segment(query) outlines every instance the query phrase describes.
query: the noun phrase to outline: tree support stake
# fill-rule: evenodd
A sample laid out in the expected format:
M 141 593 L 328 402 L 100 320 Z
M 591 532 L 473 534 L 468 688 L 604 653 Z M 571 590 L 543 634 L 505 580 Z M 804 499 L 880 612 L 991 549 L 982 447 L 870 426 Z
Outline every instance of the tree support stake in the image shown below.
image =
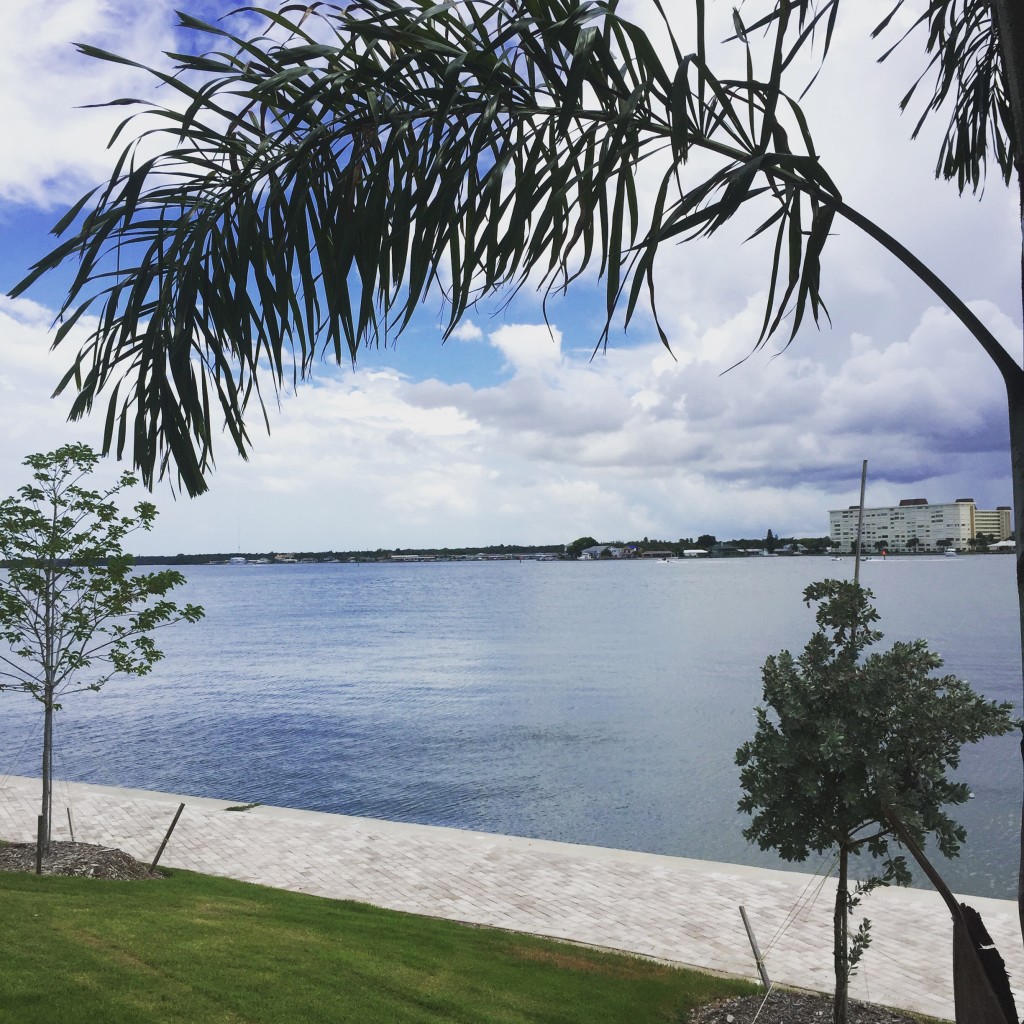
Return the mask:
M 756 965 L 763 985 L 766 991 L 772 986 L 755 936 L 744 907 L 741 905 L 739 909 L 754 956 Z
M 185 803 L 183 801 L 179 806 L 159 848 L 152 862 L 149 867 L 150 872 L 154 871 L 173 832 L 181 814 L 185 807 Z

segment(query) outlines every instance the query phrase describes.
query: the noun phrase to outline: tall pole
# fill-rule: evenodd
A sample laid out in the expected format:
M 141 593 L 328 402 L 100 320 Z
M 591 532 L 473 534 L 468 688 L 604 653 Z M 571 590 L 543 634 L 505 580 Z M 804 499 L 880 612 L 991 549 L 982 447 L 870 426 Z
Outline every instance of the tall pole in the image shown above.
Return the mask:
M 855 586 L 859 588 L 860 563 L 861 557 L 863 524 L 865 500 L 867 465 L 869 464 L 865 458 L 862 464 L 862 469 L 857 534 L 855 552 L 855 565 L 854 580 Z

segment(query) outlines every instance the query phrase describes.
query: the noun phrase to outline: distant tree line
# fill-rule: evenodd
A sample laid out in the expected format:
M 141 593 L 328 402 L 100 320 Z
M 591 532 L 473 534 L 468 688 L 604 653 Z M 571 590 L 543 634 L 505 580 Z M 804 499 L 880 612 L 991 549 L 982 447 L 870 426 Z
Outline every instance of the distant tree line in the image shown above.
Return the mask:
M 681 557 L 688 551 L 700 550 L 715 556 L 726 556 L 750 550 L 767 550 L 773 553 L 785 550 L 810 554 L 826 554 L 834 545 L 829 537 L 776 537 L 769 528 L 766 536 L 761 538 L 741 538 L 720 542 L 714 535 L 705 534 L 673 540 L 644 537 L 640 539 L 627 541 L 618 540 L 599 541 L 590 536 L 580 537 L 565 547 L 565 556 L 570 559 L 578 558 L 583 551 L 595 547 L 607 547 L 623 549 L 631 555 L 641 556 L 646 553 L 655 551 Z
M 720 557 L 750 549 L 776 551 L 801 550 L 809 554 L 826 554 L 833 545 L 829 537 L 776 537 L 770 529 L 766 537 L 719 541 L 714 535 L 705 534 L 673 540 L 646 537 L 630 540 L 599 541 L 591 536 L 580 537 L 570 543 L 527 545 L 505 544 L 461 547 L 331 550 L 309 551 L 242 551 L 136 556 L 136 563 L 140 565 L 193 565 L 225 563 L 234 558 L 243 558 L 250 562 L 292 560 L 308 563 L 341 562 L 388 562 L 400 554 L 448 560 L 470 558 L 476 555 L 491 557 L 510 557 L 544 554 L 574 560 L 589 547 L 605 546 L 627 550 L 638 556 L 656 551 L 682 558 L 686 551 L 701 550 Z
M 135 561 L 141 565 L 164 564 L 218 564 L 240 557 L 250 561 L 268 560 L 272 562 L 283 557 L 302 562 L 388 562 L 396 555 L 432 556 L 442 560 L 473 556 L 479 554 L 490 556 L 513 556 L 540 553 L 564 556 L 565 545 L 560 543 L 543 545 L 494 545 L 452 548 L 414 548 L 302 551 L 243 551 L 200 553 L 180 553 L 173 555 L 138 556 Z

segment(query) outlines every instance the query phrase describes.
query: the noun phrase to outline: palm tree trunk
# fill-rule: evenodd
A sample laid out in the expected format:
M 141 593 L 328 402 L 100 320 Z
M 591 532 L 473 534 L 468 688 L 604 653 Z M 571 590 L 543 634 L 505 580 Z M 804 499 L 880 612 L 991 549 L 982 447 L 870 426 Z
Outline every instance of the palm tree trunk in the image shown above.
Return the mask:
M 1014 159 L 1019 193 L 1022 237 L 1021 264 L 1022 309 L 1024 309 L 1024 5 L 1018 0 L 991 0 L 991 10 L 1001 52 L 1003 71 L 1003 90 L 1012 115 L 1015 136 Z M 1019 380 L 1011 381 L 1004 373 L 1007 383 L 1009 413 L 1013 495 L 1013 512 L 1017 565 L 1017 585 L 1023 658 L 1024 654 L 1024 534 L 1021 527 L 1024 514 L 1024 387 Z M 1018 881 L 1018 909 L 1022 935 L 1024 940 L 1024 805 L 1022 803 L 1020 863 Z M 1022 738 L 1021 750 L 1024 767 L 1024 738 Z
M 849 910 L 848 891 L 848 848 L 844 845 L 840 845 L 839 854 L 839 874 L 834 912 L 834 963 L 836 983 L 834 1001 L 833 1020 L 834 1024 L 847 1024 L 848 988 L 849 973 L 848 966 L 848 916 Z
M 1007 390 L 1010 437 L 1013 514 L 1013 524 L 1016 549 L 1016 581 L 1019 615 L 1019 625 L 1022 654 L 1024 654 L 1024 380 L 1007 381 Z M 1021 932 L 1024 939 L 1024 802 L 1022 802 L 1020 856 L 1017 895 Z M 1022 765 L 1024 769 L 1024 737 L 1022 737 L 1021 747 Z
M 1024 155 L 1024 6 L 1017 0 L 991 0 L 991 8 L 997 31 L 1004 71 L 1004 91 L 1011 110 L 1017 142 L 1015 158 L 1019 177 Z

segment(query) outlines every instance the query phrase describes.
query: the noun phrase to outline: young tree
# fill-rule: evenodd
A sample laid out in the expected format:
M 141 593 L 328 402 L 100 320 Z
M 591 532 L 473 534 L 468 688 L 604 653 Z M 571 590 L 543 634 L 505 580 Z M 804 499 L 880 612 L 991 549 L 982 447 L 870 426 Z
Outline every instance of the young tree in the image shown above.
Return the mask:
M 888 819 L 892 816 L 903 822 L 918 843 L 929 834 L 945 857 L 956 856 L 967 835 L 945 810 L 969 799 L 968 785 L 948 779 L 947 771 L 958 767 L 962 745 L 1013 729 L 1012 704 L 988 702 L 959 677 L 932 675 L 942 663 L 923 640 L 895 644 L 887 651 L 860 656 L 882 638 L 868 591 L 848 581 L 826 580 L 806 587 L 804 601 L 817 604 L 815 632 L 798 658 L 785 651 L 769 657 L 762 668 L 764 706 L 756 708 L 757 726 L 754 738 L 741 746 L 736 755 L 743 792 L 738 808 L 753 817 L 743 836 L 764 850 L 775 849 L 786 860 L 802 862 L 812 853 L 836 852 L 838 877 L 834 914 L 835 1024 L 845 1024 L 849 977 L 870 940 L 867 920 L 851 938 L 848 915 L 861 896 L 877 884 L 909 884 L 910 874 Z M 880 863 L 870 878 L 850 892 L 850 860 L 864 851 Z
M 49 453 L 29 456 L 24 463 L 32 469 L 32 482 L 0 503 L 0 638 L 10 649 L 0 649 L 0 690 L 21 690 L 43 705 L 42 788 L 41 812 L 44 820 L 43 844 L 49 843 L 52 799 L 53 715 L 65 697 L 86 690 L 97 691 L 116 674 L 145 675 L 162 656 L 150 634 L 155 628 L 184 620 L 193 623 L 203 616 L 203 608 L 189 603 L 180 607 L 164 596 L 185 580 L 177 571 L 134 572 L 132 557 L 123 551 L 124 539 L 138 530 L 151 530 L 157 512 L 151 503 L 139 501 L 129 513 L 120 511 L 115 498 L 137 480 L 127 472 L 105 490 L 89 489 L 84 483 L 99 461 L 98 455 L 85 445 L 67 445 Z

